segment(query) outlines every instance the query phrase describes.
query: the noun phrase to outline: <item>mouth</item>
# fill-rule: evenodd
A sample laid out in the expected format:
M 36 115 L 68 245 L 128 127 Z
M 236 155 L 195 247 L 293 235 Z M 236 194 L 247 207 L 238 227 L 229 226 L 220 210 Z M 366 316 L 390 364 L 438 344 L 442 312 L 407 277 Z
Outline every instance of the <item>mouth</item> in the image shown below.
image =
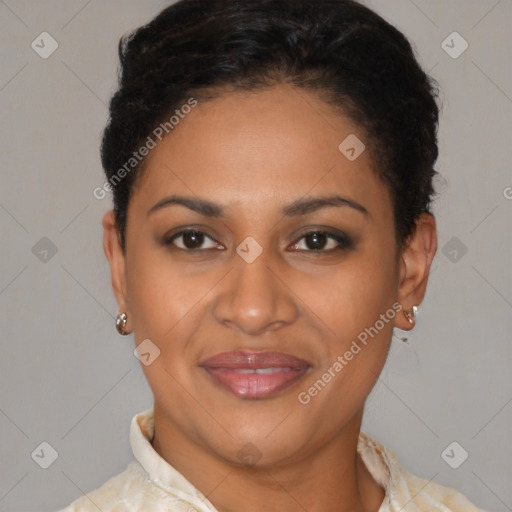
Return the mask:
M 238 397 L 255 399 L 270 397 L 293 385 L 303 377 L 311 366 L 306 361 L 291 355 L 278 352 L 264 352 L 232 351 L 218 354 L 200 364 L 200 367 L 204 369 L 216 384 Z

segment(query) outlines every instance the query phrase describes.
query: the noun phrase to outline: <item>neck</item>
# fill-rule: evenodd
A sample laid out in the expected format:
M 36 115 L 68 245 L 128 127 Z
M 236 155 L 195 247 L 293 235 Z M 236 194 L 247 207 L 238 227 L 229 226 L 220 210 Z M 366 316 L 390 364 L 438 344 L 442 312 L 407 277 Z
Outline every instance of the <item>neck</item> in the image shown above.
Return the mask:
M 285 510 L 289 512 L 377 512 L 384 498 L 384 491 L 373 479 L 357 451 L 357 445 L 362 416 L 362 410 L 330 441 L 317 450 L 291 462 L 264 467 L 241 467 L 211 453 L 175 429 L 165 417 L 163 412 L 155 402 L 155 435 L 152 441 L 153 448 L 211 501 L 219 512 L 233 512 L 241 510 L 245 512 L 275 512 Z

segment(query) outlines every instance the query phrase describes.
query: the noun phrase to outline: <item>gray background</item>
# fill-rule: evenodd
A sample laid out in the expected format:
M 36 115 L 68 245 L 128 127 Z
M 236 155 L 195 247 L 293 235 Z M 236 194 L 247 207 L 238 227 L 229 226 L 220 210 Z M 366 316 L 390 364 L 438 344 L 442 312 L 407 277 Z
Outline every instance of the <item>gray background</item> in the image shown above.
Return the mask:
M 1 64 L 0 107 L 2 121 L 0 219 L 2 233 L 0 289 L 2 337 L 0 423 L 2 438 L 0 462 L 0 511 L 51 511 L 62 507 L 124 469 L 132 457 L 128 439 L 131 416 L 151 406 L 152 396 L 134 352 L 133 337 L 120 338 L 113 327 L 116 308 L 102 246 L 101 216 L 110 206 L 110 197 L 97 201 L 91 191 L 103 183 L 98 147 L 107 112 L 106 104 L 115 88 L 118 38 L 151 18 L 168 3 L 161 0 L 0 1 Z M 454 486 L 481 507 L 491 510 L 512 510 L 512 442 L 511 322 L 512 290 L 510 273 L 512 190 L 510 155 L 512 125 L 511 0 L 372 0 L 369 4 L 413 40 L 423 65 L 441 83 L 443 108 L 440 133 L 439 188 L 441 195 L 435 206 L 440 242 L 428 290 L 415 330 L 408 334 L 409 344 L 397 339 L 406 333 L 397 330 L 388 362 L 369 400 L 363 430 L 387 445 L 409 471 L 445 485 Z M 470 455 L 457 469 L 452 469 L 440 455 L 451 442 L 457 441 Z M 48 31 L 60 46 L 44 60 L 30 46 L 43 31 Z M 451 32 L 458 31 L 470 46 L 455 60 L 441 46 Z M 45 470 L 30 456 L 44 440 L 55 449 L 59 457 Z M 460 41 L 447 39 L 452 52 L 461 48 Z M 455 447 L 451 461 L 462 458 L 461 448 Z

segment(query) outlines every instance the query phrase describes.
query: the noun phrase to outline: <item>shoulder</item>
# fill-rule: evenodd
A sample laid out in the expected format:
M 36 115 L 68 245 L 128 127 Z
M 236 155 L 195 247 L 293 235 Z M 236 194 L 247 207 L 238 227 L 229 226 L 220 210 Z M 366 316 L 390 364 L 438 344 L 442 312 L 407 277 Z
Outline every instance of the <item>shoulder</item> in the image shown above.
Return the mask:
M 477 507 L 469 501 L 467 497 L 454 488 L 442 485 L 437 483 L 412 474 L 404 468 L 400 466 L 400 475 L 402 479 L 402 485 L 407 488 L 407 493 L 410 497 L 411 501 L 416 507 L 410 509 L 419 512 L 485 512 L 484 510 Z
M 100 510 L 104 512 L 133 512 L 141 510 L 159 511 L 158 504 L 162 502 L 162 497 L 169 496 L 147 479 L 147 475 L 137 461 L 131 461 L 124 471 L 110 478 L 102 486 L 84 494 L 57 512 L 96 512 Z M 154 503 L 155 507 L 148 506 Z
M 471 503 L 465 496 L 454 488 L 441 485 L 433 481 L 414 475 L 401 465 L 392 451 L 372 437 L 361 432 L 359 437 L 358 450 L 373 478 L 385 491 L 385 498 L 378 512 L 486 512 Z

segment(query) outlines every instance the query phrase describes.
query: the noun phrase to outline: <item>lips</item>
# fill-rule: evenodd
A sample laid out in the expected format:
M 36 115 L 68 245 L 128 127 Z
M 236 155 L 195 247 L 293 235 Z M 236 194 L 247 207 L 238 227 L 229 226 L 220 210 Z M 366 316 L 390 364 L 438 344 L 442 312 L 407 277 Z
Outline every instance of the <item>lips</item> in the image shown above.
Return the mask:
M 232 351 L 218 354 L 200 364 L 214 381 L 218 385 L 235 395 L 244 398 L 264 398 L 272 396 L 291 386 L 304 376 L 310 367 L 308 363 L 300 358 L 279 352 L 264 352 Z

